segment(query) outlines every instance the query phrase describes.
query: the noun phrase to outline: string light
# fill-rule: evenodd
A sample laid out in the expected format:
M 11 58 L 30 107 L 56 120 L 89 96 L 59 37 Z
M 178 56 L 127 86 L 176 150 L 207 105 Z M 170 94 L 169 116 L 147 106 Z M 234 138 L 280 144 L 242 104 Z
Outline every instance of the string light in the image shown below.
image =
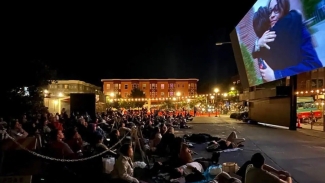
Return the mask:
M 221 93 L 213 93 L 209 94 L 203 94 L 191 96 L 170 97 L 166 97 L 146 98 L 111 98 L 107 100 L 114 101 L 129 101 L 133 102 L 142 101 L 161 101 L 174 100 L 174 101 L 178 99 L 183 99 L 181 100 L 187 99 L 187 101 L 191 101 L 189 100 L 202 97 L 207 97 L 212 96 L 221 95 L 225 97 L 229 96 L 229 94 L 227 93 L 219 94 Z M 238 97 L 238 94 L 237 95 Z
M 190 96 L 169 97 L 164 97 L 146 98 L 111 98 L 107 100 L 114 101 L 131 101 L 135 102 L 140 101 L 149 101 L 147 100 L 154 101 L 163 101 L 172 100 L 183 99 L 181 100 L 187 99 L 187 101 L 191 101 L 189 100 L 194 99 L 202 97 L 217 96 L 221 96 L 225 97 L 229 96 L 229 94 L 230 93 L 225 92 L 226 93 L 218 93 L 202 94 Z M 313 94 L 321 94 L 325 93 L 325 89 L 323 88 L 324 89 L 319 89 L 307 91 L 296 91 L 295 93 L 296 95 Z M 231 93 L 230 96 L 233 96 L 235 95 L 231 95 Z M 237 96 L 240 94 L 236 94 Z
M 307 91 L 296 91 L 295 93 L 296 95 L 311 94 L 323 94 L 325 91 L 324 87 L 323 89 L 319 89 Z

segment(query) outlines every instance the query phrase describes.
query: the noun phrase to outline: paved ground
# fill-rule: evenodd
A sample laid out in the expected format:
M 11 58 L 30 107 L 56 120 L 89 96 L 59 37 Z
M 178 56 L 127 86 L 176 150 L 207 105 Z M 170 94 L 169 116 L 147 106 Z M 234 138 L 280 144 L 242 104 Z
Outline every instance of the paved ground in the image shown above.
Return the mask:
M 180 135 L 188 133 L 208 133 L 212 135 L 225 138 L 230 132 L 235 130 L 239 136 L 246 138 L 245 146 L 242 151 L 223 153 L 221 157 L 221 162 L 236 162 L 240 165 L 250 158 L 255 152 L 261 152 L 265 155 L 267 163 L 276 168 L 286 170 L 290 172 L 296 182 L 301 183 L 309 182 L 314 183 L 320 183 L 324 182 L 325 158 L 325 132 L 322 132 L 302 129 L 297 131 L 292 131 L 281 129 L 277 129 L 266 127 L 247 124 L 231 119 L 227 116 L 223 116 L 219 117 L 196 117 L 192 123 L 193 129 L 181 130 L 176 133 Z M 202 156 L 210 156 L 210 154 L 204 151 L 205 144 L 203 145 L 199 145 L 194 149 Z

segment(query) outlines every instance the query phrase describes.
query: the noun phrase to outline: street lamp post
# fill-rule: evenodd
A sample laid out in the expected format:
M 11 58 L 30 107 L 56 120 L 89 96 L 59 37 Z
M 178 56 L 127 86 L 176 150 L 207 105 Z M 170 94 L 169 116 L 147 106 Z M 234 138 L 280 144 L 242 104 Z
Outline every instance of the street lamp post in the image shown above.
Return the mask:
M 179 103 L 181 94 L 182 93 L 178 92 L 176 93 L 177 99 L 176 106 L 176 110 L 178 110 L 178 105 L 177 104 Z
M 215 87 L 214 92 L 216 96 L 215 97 L 214 106 L 216 110 L 216 116 L 214 117 L 218 117 L 218 110 L 219 112 L 218 103 L 218 99 L 219 91 L 220 91 L 217 87 L 216 89 Z M 217 102 L 217 107 L 216 105 Z M 220 113 L 219 116 L 220 118 Z
M 218 42 L 214 45 L 219 46 L 227 44 L 233 44 L 230 42 Z

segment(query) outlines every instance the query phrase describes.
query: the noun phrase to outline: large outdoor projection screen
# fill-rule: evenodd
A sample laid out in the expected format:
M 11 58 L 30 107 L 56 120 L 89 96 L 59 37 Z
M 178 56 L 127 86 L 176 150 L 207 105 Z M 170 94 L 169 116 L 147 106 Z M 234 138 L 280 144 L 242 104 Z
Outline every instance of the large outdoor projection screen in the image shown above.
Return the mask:
M 243 63 L 237 66 L 244 66 L 246 72 L 246 77 L 241 74 L 242 79 L 247 79 L 249 86 L 254 86 L 279 79 L 320 68 L 325 65 L 325 0 L 258 0 L 236 27 L 236 32 L 238 41 L 232 41 L 233 44 L 239 43 L 242 59 L 236 59 L 238 64 L 241 60 Z

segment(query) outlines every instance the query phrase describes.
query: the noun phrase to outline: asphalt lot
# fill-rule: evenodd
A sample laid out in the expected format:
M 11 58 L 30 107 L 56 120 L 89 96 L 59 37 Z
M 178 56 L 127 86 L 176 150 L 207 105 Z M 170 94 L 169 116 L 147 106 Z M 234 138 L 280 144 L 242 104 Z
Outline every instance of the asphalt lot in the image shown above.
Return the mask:
M 245 137 L 246 141 L 242 151 L 222 153 L 220 163 L 227 162 L 237 162 L 240 166 L 251 157 L 255 152 L 260 152 L 266 157 L 266 163 L 278 169 L 282 169 L 290 172 L 293 177 L 295 182 L 302 183 L 310 182 L 311 183 L 324 183 L 325 159 L 325 132 L 315 132 L 311 130 L 305 130 L 291 131 L 283 129 L 278 129 L 262 126 L 248 124 L 231 119 L 226 116 L 220 117 L 196 117 L 193 121 L 191 125 L 194 128 L 183 130 L 177 130 L 175 134 L 179 135 L 195 133 L 207 133 L 213 136 L 217 136 L 225 139 L 232 131 L 236 131 L 240 139 Z M 211 154 L 205 151 L 206 144 L 198 145 L 193 149 L 199 154 L 200 157 L 209 157 Z

